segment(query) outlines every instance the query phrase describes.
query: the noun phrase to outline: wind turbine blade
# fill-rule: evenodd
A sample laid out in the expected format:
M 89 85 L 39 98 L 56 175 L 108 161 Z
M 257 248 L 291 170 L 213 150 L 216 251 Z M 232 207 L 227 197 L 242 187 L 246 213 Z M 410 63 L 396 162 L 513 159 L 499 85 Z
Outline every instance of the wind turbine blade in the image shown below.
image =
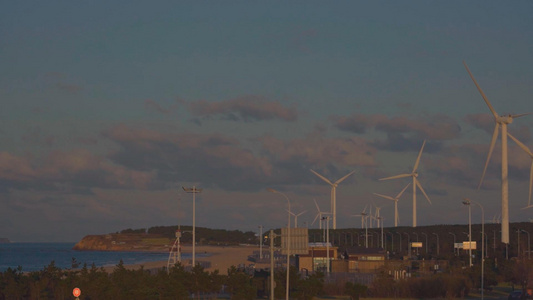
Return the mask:
M 343 177 L 339 179 L 334 183 L 337 184 L 338 184 L 345 180 L 345 179 L 354 173 L 356 171 L 353 171 Z
M 399 174 L 401 175 L 397 175 L 389 177 L 379 179 L 380 181 L 382 180 L 386 180 L 395 179 L 409 177 L 413 175 L 411 174 Z
M 432 204 L 429 198 L 424 190 L 421 185 L 419 181 L 417 180 L 416 179 L 416 184 L 417 186 L 421 191 L 430 204 Z
M 409 186 L 411 183 L 408 183 L 404 188 L 396 197 L 396 199 L 399 199 L 401 196 Z
M 368 206 L 368 205 L 369 204 L 365 205 L 365 207 L 362 213 L 365 213 Z
M 387 199 L 395 201 L 395 200 L 397 200 L 392 197 L 376 193 L 373 193 L 374 195 Z
M 295 216 L 299 216 L 306 212 L 307 211 L 304 211 L 300 213 Z
M 318 213 L 311 224 L 311 225 L 315 225 L 314 224 L 319 217 L 320 215 L 320 213 Z
M 498 114 L 497 113 L 494 109 L 481 88 L 478 84 L 474 77 L 467 66 L 465 61 L 463 61 L 463 63 L 465 67 L 471 78 L 475 84 L 478 90 L 482 96 L 487 105 L 491 111 L 494 117 L 494 118 L 498 118 Z
M 417 158 L 412 172 L 414 173 L 417 170 L 420 160 L 425 144 L 426 140 L 425 139 L 421 148 Z
M 317 209 L 319 213 L 321 212 L 319 207 L 315 199 L 313 199 Z
M 333 185 L 333 183 L 331 183 L 331 181 L 318 173 L 311 169 L 310 168 L 311 173 L 312 171 L 313 173 L 324 181 L 328 183 L 329 185 Z
M 533 113 L 525 113 L 521 114 L 511 115 L 512 118 L 515 119 L 513 118 L 518 118 L 524 116 L 532 114 Z
M 478 189 L 480 189 L 482 183 L 490 160 L 491 156 L 493 150 L 499 133 L 499 125 L 500 124 L 496 123 L 492 138 L 486 162 L 479 185 L 478 184 Z
M 517 139 L 509 133 L 507 133 L 510 138 L 521 148 L 533 158 L 533 154 L 529 148 L 524 144 Z

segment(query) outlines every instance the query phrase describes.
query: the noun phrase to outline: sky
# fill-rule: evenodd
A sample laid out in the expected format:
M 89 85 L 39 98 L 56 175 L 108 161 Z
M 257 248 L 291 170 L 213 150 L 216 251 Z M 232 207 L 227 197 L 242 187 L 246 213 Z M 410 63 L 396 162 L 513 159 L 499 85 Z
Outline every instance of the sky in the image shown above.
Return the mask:
M 394 196 L 411 180 L 407 178 L 383 181 L 379 178 L 411 172 L 423 141 L 427 141 L 418 167 L 419 179 L 432 204 L 417 192 L 418 225 L 468 224 L 468 211 L 461 202 L 465 196 L 483 205 L 486 222 L 492 222 L 501 212 L 501 145 L 498 140 L 483 183 L 478 190 L 494 126 L 492 114 L 466 71 L 465 61 L 498 114 L 533 113 L 533 1 L 266 1 L 10 1 L 0 6 L 0 236 L 23 242 L 73 242 L 87 235 L 165 225 L 192 225 L 193 197 L 181 187 L 203 188 L 196 198 L 196 226 L 246 231 L 287 226 L 287 195 L 293 212 L 300 214 L 298 225 L 317 229 L 315 200 L 323 212 L 330 211 L 330 186 L 310 172 L 310 168 L 334 181 L 355 170 L 337 189 L 337 228 L 360 228 L 360 218 L 352 216 L 377 205 L 386 227 L 394 226 L 394 202 L 372 195 L 376 193 Z M 509 139 L 510 222 L 533 220 L 533 209 L 521 209 L 528 204 L 530 157 Z M 509 132 L 533 149 L 533 116 L 523 116 L 509 125 Z M 400 225 L 409 226 L 412 221 L 412 189 L 408 189 L 399 201 Z M 478 206 L 472 208 L 473 223 L 482 222 Z

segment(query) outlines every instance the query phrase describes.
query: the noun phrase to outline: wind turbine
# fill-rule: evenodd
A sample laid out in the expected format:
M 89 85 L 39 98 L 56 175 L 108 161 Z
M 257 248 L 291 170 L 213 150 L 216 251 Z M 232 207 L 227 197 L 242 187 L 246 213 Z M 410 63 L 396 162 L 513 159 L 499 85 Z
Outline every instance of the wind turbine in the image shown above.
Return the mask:
M 368 224 L 367 220 L 369 216 L 369 214 L 365 212 L 368 205 L 367 205 L 361 213 L 362 214 L 352 216 L 360 216 L 361 218 L 361 227 L 362 229 L 365 228 L 365 247 L 368 248 Z
M 416 199 L 416 194 L 417 186 L 431 205 L 431 202 L 429 198 L 426 193 L 417 179 L 418 175 L 417 170 L 420 160 L 425 144 L 425 139 L 424 141 L 414 165 L 413 170 L 410 174 L 402 174 L 394 176 L 378 179 L 381 180 L 397 179 L 399 178 L 412 177 L 413 183 L 413 227 L 417 227 Z
M 365 227 L 366 219 L 368 215 L 368 213 L 366 213 L 366 209 L 368 205 L 366 205 L 364 209 L 360 214 L 356 215 L 352 215 L 352 216 L 357 217 L 361 217 L 361 229 L 363 229 Z
M 533 153 L 526 145 L 522 143 L 517 139 L 515 137 L 508 133 L 508 136 L 520 147 L 530 156 L 531 160 L 530 176 L 529 193 L 528 204 L 526 208 L 532 207 L 531 202 L 532 193 L 533 179 Z
M 316 216 L 311 225 L 312 225 L 318 220 L 320 220 L 319 225 L 319 229 L 322 229 L 322 216 L 327 214 L 331 214 L 328 212 L 322 212 L 319 207 L 315 199 L 313 199 L 315 204 L 318 211 L 317 215 Z
M 477 82 L 464 61 L 462 62 L 484 100 L 494 117 L 495 126 L 486 162 L 484 169 L 478 188 L 480 188 L 484 178 L 499 132 L 500 126 L 502 133 L 501 139 L 502 147 L 502 167 L 501 165 L 502 177 L 501 181 L 502 187 L 502 211 L 501 234 L 501 239 L 502 243 L 509 244 L 509 228 L 508 185 L 508 164 L 507 141 L 507 126 L 512 123 L 514 118 L 517 118 L 528 114 L 506 115 L 498 115 Z
M 295 223 L 294 228 L 298 228 L 297 222 L 298 216 L 299 216 L 306 212 L 307 211 L 303 211 L 297 214 L 294 213 L 289 211 L 289 213 L 293 215 L 294 217 L 294 219 Z
M 336 187 L 343 181 L 348 177 L 354 173 L 356 171 L 353 171 L 344 176 L 333 183 L 329 180 L 323 176 L 311 169 L 310 171 L 327 183 L 331 186 L 331 208 L 333 228 L 335 231 L 336 227 Z
M 409 184 L 405 186 L 403 190 L 395 197 L 393 197 L 376 193 L 374 193 L 374 195 L 387 199 L 394 201 L 395 207 L 395 214 L 394 221 L 395 225 L 393 226 L 397 227 L 399 223 L 398 204 L 399 199 L 411 183 L 409 183 Z
M 377 223 L 377 227 L 376 228 L 380 229 L 380 210 L 382 207 L 375 206 L 376 210 L 374 215 L 373 218 Z

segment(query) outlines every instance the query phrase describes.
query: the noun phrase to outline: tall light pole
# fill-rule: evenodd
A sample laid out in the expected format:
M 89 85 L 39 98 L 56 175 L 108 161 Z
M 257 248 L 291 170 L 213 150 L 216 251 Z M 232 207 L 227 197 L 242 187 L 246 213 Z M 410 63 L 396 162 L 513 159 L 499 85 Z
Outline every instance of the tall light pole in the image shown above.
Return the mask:
M 402 240 L 402 237 L 400 232 L 396 232 L 399 236 L 399 252 L 401 256 L 402 248 L 402 242 L 401 244 Z
M 481 299 L 484 299 L 484 261 L 485 257 L 484 252 L 485 243 L 484 234 L 484 209 L 482 205 L 479 202 L 471 200 L 467 198 L 465 198 L 463 202 L 463 203 L 468 202 L 469 208 L 470 210 L 470 202 L 471 202 L 479 206 L 481 210 L 482 214 L 482 219 L 481 217 L 482 223 L 482 242 L 481 261 Z
M 393 238 L 394 236 L 392 232 L 388 232 L 391 236 L 391 252 L 394 252 L 394 242 Z
M 525 230 L 521 230 L 521 232 L 526 233 L 528 236 L 528 259 L 530 259 L 531 248 L 530 245 L 530 236 L 529 232 Z
M 456 235 L 454 233 L 450 232 L 448 233 L 452 235 L 453 235 L 453 247 L 454 255 L 456 255 L 455 245 L 456 243 Z
M 262 234 L 263 226 L 262 225 L 258 226 L 258 227 L 260 231 L 259 237 L 260 239 L 260 261 L 263 257 L 262 253 L 263 237 L 263 232 Z
M 327 237 L 326 244 L 327 259 L 326 266 L 326 272 L 329 277 L 330 271 L 330 264 L 329 247 L 329 218 L 330 220 L 329 216 L 327 216 L 323 218 L 325 218 L 326 224 Z
M 290 253 L 290 227 L 291 229 L 290 222 L 291 209 L 290 206 L 290 201 L 287 195 L 279 191 L 270 188 L 267 190 L 273 193 L 276 193 L 280 194 L 286 198 L 288 205 L 288 212 L 287 233 L 287 249 L 286 278 L 286 300 L 289 300 L 289 285 Z
M 416 236 L 416 241 L 419 242 L 418 234 L 415 232 L 412 233 Z M 418 245 L 417 245 L 416 249 L 417 255 L 419 254 Z
M 421 234 L 425 236 L 426 242 L 425 251 L 427 255 L 428 253 L 428 237 L 426 233 L 422 232 Z
M 195 264 L 195 240 L 196 242 L 195 235 L 195 196 L 197 193 L 201 193 L 202 189 L 199 189 L 194 186 L 192 188 L 188 188 L 182 187 L 183 190 L 187 193 L 192 193 L 193 195 L 193 216 L 192 239 L 193 239 L 192 244 L 192 265 L 194 268 Z
M 462 203 L 467 206 L 468 206 L 469 214 L 469 231 L 468 235 L 469 239 L 469 266 L 471 267 L 473 266 L 472 261 L 472 253 L 471 234 L 471 205 L 470 200 L 467 199 L 462 202 Z
M 381 220 L 380 228 L 381 226 L 381 248 L 384 249 L 384 240 L 383 223 L 383 217 L 377 217 L 379 223 Z
M 438 256 L 440 255 L 439 250 L 440 246 L 439 241 L 439 237 L 437 233 L 431 233 L 437 237 L 437 256 Z
M 411 258 L 411 246 L 410 237 L 409 233 L 404 232 L 405 235 L 407 235 L 408 241 L 408 257 Z

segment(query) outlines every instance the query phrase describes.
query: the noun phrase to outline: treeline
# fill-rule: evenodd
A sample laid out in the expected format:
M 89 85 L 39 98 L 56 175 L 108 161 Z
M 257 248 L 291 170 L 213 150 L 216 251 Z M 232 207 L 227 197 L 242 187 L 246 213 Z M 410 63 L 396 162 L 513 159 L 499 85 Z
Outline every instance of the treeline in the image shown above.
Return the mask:
M 21 269 L 10 269 L 0 274 L 0 299 L 52 299 L 56 300 L 73 299 L 72 290 L 76 287 L 80 288 L 81 294 L 80 299 L 88 300 L 109 299 L 140 299 L 144 300 L 157 299 L 189 299 L 193 298 L 214 299 L 224 296 L 233 299 L 254 299 L 268 296 L 268 281 L 267 273 L 256 272 L 251 275 L 243 270 L 232 267 L 228 270 L 228 275 L 221 275 L 217 270 L 213 272 L 207 272 L 199 265 L 189 270 L 178 264 L 169 270 L 163 269 L 153 272 L 144 269 L 134 270 L 127 270 L 121 261 L 110 274 L 102 268 L 84 266 L 80 271 L 66 270 L 60 270 L 53 262 L 42 270 L 28 273 L 23 273 Z M 309 300 L 323 292 L 324 276 L 320 273 L 305 278 L 296 273 L 295 269 L 291 269 L 290 280 L 291 297 L 304 300 Z M 285 271 L 280 269 L 275 273 L 276 285 L 275 292 L 276 298 L 285 298 Z
M 248 300 L 246 299 L 269 298 L 269 273 L 262 271 L 247 270 L 231 267 L 225 276 L 217 271 L 207 272 L 199 265 L 189 270 L 178 264 L 169 270 L 163 269 L 152 271 L 143 269 L 133 270 L 126 269 L 121 261 L 110 273 L 101 268 L 84 266 L 81 270 L 60 270 L 53 262 L 42 270 L 26 273 L 21 268 L 8 270 L 0 273 L 0 299 L 72 299 L 72 289 L 78 287 L 82 292 L 80 299 L 185 299 L 198 298 L 209 299 L 224 298 Z M 361 297 L 384 298 L 453 299 L 467 297 L 472 290 L 480 290 L 480 266 L 470 268 L 456 267 L 446 272 L 424 277 L 416 277 L 397 280 L 384 268 L 368 286 L 352 282 L 346 277 L 325 278 L 321 272 L 307 276 L 297 273 L 295 268 L 290 268 L 290 295 L 291 299 L 309 300 L 316 296 L 334 296 L 347 295 L 354 299 Z M 516 288 L 523 290 L 530 286 L 530 278 L 533 278 L 533 260 L 510 260 L 503 262 L 487 261 L 484 274 L 484 286 L 486 290 L 500 282 L 513 282 Z M 286 288 L 286 272 L 282 268 L 275 271 L 275 299 L 285 298 Z
M 253 231 L 244 232 L 236 230 L 213 229 L 202 227 L 196 227 L 196 240 L 198 244 L 217 245 L 227 245 L 250 244 L 258 244 L 258 239 Z M 147 229 L 143 228 L 139 229 L 131 229 L 131 228 L 120 231 L 121 234 L 147 234 L 156 235 L 168 238 L 172 240 L 176 238 L 175 236 L 179 226 L 155 226 Z M 182 243 L 192 243 L 192 226 L 181 226 L 180 229 L 182 234 L 181 239 Z

